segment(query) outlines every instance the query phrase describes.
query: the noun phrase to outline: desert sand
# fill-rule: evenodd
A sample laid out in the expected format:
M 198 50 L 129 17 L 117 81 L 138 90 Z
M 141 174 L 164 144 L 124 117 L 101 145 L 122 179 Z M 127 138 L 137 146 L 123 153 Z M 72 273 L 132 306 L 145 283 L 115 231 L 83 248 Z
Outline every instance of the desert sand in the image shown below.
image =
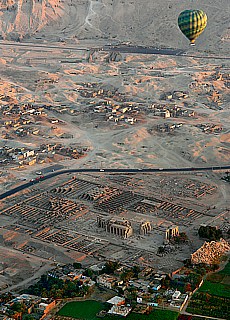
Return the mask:
M 52 41 L 63 40 L 77 43 L 81 39 L 91 39 L 121 42 L 131 42 L 140 45 L 144 45 L 174 47 L 184 48 L 187 44 L 187 40 L 180 32 L 177 26 L 177 19 L 180 12 L 186 9 L 202 9 L 207 13 L 208 19 L 208 25 L 204 33 L 197 42 L 197 49 L 203 51 L 219 52 L 228 53 L 229 49 L 229 19 L 230 5 L 228 0 L 222 0 L 218 2 L 211 0 L 202 0 L 192 1 L 188 0 L 178 1 L 157 0 L 157 1 L 144 0 L 140 1 L 134 0 L 68 0 L 64 1 L 52 0 L 9 0 L 5 1 L 1 1 L 1 6 L 0 33 L 3 39 L 13 40 L 22 39 L 26 41 L 30 39 Z

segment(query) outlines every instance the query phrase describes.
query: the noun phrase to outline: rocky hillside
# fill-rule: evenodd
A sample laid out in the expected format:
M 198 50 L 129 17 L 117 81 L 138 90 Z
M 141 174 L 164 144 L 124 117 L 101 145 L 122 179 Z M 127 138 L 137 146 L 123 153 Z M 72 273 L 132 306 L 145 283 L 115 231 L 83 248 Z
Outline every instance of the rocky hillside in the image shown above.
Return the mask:
M 45 39 L 49 41 L 56 41 L 62 39 L 66 41 L 71 41 L 81 39 L 108 39 L 108 43 L 113 40 L 125 42 L 130 41 L 133 43 L 143 45 L 153 45 L 171 47 L 186 47 L 188 43 L 187 39 L 182 35 L 177 26 L 177 19 L 178 15 L 182 10 L 191 8 L 204 10 L 208 16 L 208 24 L 206 29 L 197 42 L 197 47 L 202 50 L 210 50 L 214 52 L 216 48 L 223 53 L 229 51 L 230 35 L 230 0 L 185 0 L 181 1 L 175 0 L 0 0 L 0 36 L 5 39 L 26 39 L 30 38 Z

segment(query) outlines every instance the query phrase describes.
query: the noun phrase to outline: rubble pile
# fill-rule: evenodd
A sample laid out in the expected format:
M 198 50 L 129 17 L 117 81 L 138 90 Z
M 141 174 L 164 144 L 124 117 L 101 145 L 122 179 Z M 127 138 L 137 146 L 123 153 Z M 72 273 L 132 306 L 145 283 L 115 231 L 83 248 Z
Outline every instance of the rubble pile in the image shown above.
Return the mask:
M 226 252 L 230 250 L 230 245 L 226 240 L 222 239 L 220 241 L 216 241 L 206 242 L 194 253 L 191 256 L 191 262 L 194 264 L 201 264 L 199 263 L 211 264 L 213 263 L 221 256 Z

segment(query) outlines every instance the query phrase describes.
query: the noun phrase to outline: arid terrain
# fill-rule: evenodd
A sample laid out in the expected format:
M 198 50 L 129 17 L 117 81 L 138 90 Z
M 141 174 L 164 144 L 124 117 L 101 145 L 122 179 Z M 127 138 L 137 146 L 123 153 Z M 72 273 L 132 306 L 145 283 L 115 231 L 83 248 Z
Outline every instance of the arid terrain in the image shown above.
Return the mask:
M 230 5 L 228 0 L 221 0 L 217 3 L 213 0 L 199 0 L 195 1 L 185 0 L 183 2 L 172 0 L 160 0 L 154 1 L 144 0 L 140 1 L 136 0 L 68 0 L 64 1 L 58 0 L 1 0 L 1 6 L 0 33 L 4 39 L 13 40 L 21 39 L 26 42 L 31 39 L 37 41 L 66 41 L 72 43 L 76 43 L 81 39 L 100 39 L 111 42 L 130 42 L 140 45 L 144 45 L 185 48 L 187 41 L 180 33 L 177 24 L 177 19 L 180 12 L 186 9 L 202 9 L 207 13 L 208 19 L 208 25 L 204 33 L 197 42 L 197 49 L 203 51 L 220 52 L 229 53 L 229 19 Z
M 23 178 L 33 178 L 36 171 L 40 171 L 45 166 L 56 163 L 73 168 L 123 168 L 186 167 L 229 164 L 229 145 L 230 141 L 229 122 L 229 60 L 210 59 L 181 56 L 143 55 L 125 53 L 117 55 L 119 61 L 108 61 L 110 53 L 103 51 L 93 51 L 70 49 L 66 50 L 65 46 L 57 48 L 26 46 L 9 43 L 2 46 L 1 77 L 0 89 L 2 106 L 1 147 L 7 145 L 7 149 L 23 147 L 35 151 L 37 162 L 30 166 L 12 159 L 3 166 L 13 168 L 9 171 L 3 170 L 1 176 L 2 181 L 1 188 L 6 191 L 11 182 Z M 41 145 L 55 145 L 59 143 L 63 146 L 72 146 L 85 148 L 84 156 L 75 159 L 68 153 L 41 151 Z M 30 110 L 19 111 L 26 104 L 30 104 Z M 12 105 L 18 105 L 18 111 L 10 110 Z

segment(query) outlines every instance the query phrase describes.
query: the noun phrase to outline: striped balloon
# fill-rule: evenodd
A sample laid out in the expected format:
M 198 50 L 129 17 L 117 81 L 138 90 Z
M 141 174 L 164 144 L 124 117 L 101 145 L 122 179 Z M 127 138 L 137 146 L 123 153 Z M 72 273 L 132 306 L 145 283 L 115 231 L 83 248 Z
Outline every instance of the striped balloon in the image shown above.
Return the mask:
M 186 10 L 182 12 L 181 12 L 178 18 L 178 25 L 183 34 L 189 39 L 191 44 L 195 44 L 194 43 L 196 39 L 204 30 L 207 24 L 207 15 L 201 10 Z

